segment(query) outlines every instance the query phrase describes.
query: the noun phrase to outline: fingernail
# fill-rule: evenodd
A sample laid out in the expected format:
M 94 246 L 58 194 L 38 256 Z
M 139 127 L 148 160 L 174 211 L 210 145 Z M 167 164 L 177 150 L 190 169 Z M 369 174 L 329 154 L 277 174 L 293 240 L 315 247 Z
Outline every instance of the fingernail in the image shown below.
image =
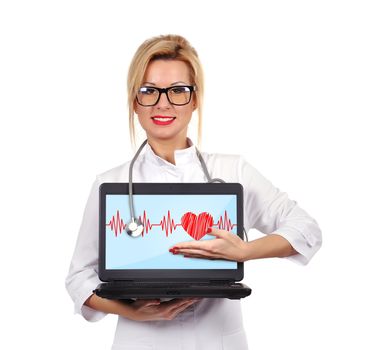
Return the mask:
M 212 232 L 212 228 L 210 226 L 207 230 L 207 233 L 211 233 Z

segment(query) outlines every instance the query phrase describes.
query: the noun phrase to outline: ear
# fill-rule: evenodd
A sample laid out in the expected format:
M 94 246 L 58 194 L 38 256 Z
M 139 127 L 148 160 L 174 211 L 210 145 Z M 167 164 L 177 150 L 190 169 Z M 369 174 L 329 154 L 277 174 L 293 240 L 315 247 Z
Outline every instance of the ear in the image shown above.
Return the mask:
M 198 108 L 198 104 L 194 95 L 192 101 L 193 112 Z

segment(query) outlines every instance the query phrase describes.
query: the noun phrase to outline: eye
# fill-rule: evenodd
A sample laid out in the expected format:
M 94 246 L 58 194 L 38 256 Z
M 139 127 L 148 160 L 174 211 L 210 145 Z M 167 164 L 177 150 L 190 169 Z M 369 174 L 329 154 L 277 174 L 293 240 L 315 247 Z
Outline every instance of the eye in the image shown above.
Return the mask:
M 157 94 L 157 90 L 153 88 L 149 87 L 141 87 L 139 90 L 139 94 L 146 95 L 153 95 Z
M 184 86 L 177 86 L 179 87 L 175 87 L 171 89 L 170 89 L 173 95 L 174 94 L 182 94 L 188 92 L 189 92 L 189 88 Z

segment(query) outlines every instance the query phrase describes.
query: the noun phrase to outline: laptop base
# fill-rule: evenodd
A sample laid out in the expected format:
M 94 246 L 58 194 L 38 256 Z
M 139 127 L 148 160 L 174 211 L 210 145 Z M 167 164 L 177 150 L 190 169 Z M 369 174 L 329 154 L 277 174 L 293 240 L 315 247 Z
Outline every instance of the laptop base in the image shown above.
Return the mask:
M 182 283 L 178 282 L 172 283 L 164 283 L 144 282 L 126 282 L 116 281 L 114 282 L 108 282 L 99 284 L 93 292 L 98 296 L 109 299 L 128 299 L 137 298 L 142 299 L 165 298 L 201 297 L 206 298 L 219 298 L 240 299 L 249 296 L 251 293 L 251 289 L 243 283 L 220 283 L 216 284 L 198 283 Z

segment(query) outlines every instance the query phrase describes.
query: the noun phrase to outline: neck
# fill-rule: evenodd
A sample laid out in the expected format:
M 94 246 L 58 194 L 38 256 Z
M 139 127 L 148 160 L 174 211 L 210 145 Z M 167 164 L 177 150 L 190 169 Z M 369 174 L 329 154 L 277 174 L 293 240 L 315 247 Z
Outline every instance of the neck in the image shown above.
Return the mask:
M 175 165 L 174 152 L 175 150 L 184 149 L 189 147 L 189 145 L 186 138 L 184 139 L 180 139 L 176 141 L 174 140 L 159 140 L 149 139 L 148 137 L 148 142 L 155 154 L 169 162 Z

